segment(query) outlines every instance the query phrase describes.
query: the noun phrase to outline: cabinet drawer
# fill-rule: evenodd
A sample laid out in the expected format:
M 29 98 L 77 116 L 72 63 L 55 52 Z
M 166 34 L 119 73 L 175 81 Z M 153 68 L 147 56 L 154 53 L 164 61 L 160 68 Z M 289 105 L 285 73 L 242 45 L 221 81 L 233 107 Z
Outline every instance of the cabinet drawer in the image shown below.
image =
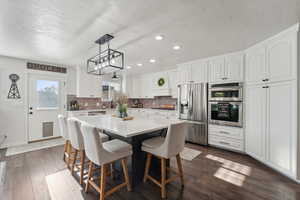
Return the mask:
M 232 150 L 244 152 L 244 145 L 242 140 L 237 140 L 229 138 L 218 136 L 213 135 L 209 135 L 208 139 L 208 143 L 211 145 L 212 145 L 225 148 L 227 149 L 231 149 Z
M 245 139 L 244 138 L 244 132 L 242 128 L 231 127 L 223 126 L 209 125 L 209 133 L 210 135 L 214 135 L 218 136 L 231 138 L 241 140 Z

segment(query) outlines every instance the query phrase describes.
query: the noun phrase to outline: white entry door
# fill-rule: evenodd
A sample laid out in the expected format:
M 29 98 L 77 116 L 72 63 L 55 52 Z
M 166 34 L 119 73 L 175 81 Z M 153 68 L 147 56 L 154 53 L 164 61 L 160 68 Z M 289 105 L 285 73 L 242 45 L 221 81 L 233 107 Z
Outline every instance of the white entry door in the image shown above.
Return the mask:
M 28 106 L 28 130 L 29 142 L 34 141 L 46 139 L 60 136 L 58 128 L 57 118 L 58 114 L 64 113 L 65 103 L 65 78 L 36 75 L 29 75 Z

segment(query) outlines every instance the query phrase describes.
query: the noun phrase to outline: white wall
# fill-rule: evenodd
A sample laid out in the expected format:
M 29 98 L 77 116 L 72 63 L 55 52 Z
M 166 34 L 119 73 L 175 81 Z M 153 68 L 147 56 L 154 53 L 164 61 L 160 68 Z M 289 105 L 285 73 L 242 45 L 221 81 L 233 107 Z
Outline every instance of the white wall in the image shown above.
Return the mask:
M 7 135 L 7 138 L 0 148 L 19 145 L 27 143 L 27 130 L 26 132 L 27 124 L 27 73 L 42 73 L 39 71 L 27 70 L 26 65 L 27 61 L 25 60 L 19 59 L 0 56 L 0 143 L 2 138 L 1 134 Z M 21 97 L 21 99 L 17 100 L 7 99 L 7 96 L 11 83 L 8 76 L 13 73 L 20 75 L 20 79 L 17 83 L 18 87 Z M 76 71 L 72 68 L 68 68 L 68 74 L 66 75 L 67 85 L 67 94 L 76 94 Z

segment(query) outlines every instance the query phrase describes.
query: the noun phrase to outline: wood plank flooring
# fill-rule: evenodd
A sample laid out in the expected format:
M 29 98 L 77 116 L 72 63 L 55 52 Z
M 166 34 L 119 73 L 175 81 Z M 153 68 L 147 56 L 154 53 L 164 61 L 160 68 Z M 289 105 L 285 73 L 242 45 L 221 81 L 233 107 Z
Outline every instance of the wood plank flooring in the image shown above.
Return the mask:
M 188 147 L 200 150 L 201 154 L 197 158 L 192 161 L 182 161 L 185 178 L 185 188 L 181 189 L 179 179 L 167 186 L 167 191 L 168 199 L 205 200 L 291 200 L 300 199 L 300 185 L 294 182 L 247 156 L 210 147 L 204 147 L 196 145 L 187 144 Z M 99 198 L 96 192 L 84 193 L 82 188 L 79 184 L 78 177 L 73 177 L 62 160 L 63 147 L 61 146 L 30 152 L 9 157 L 3 157 L 0 151 L 0 162 L 4 163 L 6 167 L 4 181 L 0 182 L 0 199 L 3 200 L 68 200 L 95 200 Z M 153 200 L 160 199 L 160 188 L 149 181 L 137 187 L 134 192 L 128 192 L 125 188 L 106 198 L 109 200 Z M 171 167 L 176 167 L 176 159 L 171 159 Z

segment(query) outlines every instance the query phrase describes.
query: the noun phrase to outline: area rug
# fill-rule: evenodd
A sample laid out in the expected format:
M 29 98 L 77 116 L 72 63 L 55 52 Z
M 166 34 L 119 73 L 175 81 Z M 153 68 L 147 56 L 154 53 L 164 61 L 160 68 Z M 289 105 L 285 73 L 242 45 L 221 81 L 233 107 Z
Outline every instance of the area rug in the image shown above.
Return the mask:
M 191 161 L 197 157 L 197 156 L 201 154 L 201 151 L 193 149 L 186 147 L 184 147 L 184 149 L 180 154 L 181 158 L 185 160 Z

